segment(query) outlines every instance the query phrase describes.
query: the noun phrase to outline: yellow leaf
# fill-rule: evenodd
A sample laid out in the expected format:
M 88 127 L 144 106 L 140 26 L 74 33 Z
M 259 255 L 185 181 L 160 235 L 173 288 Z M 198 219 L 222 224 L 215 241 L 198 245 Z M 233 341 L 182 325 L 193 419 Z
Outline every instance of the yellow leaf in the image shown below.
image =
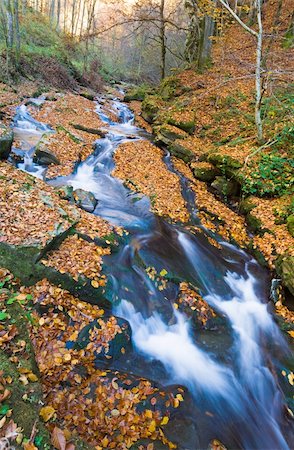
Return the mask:
M 28 374 L 27 377 L 31 382 L 35 382 L 38 381 L 38 377 L 33 373 L 32 372 Z
M 166 425 L 168 423 L 169 419 L 169 417 L 165 416 L 164 416 L 161 422 L 161 425 Z
M 165 277 L 163 276 L 167 275 L 168 271 L 167 273 L 166 269 L 162 269 L 160 272 L 160 276 Z
M 179 401 L 184 401 L 184 400 L 181 394 L 177 394 L 176 397 Z
M 292 337 L 294 338 L 294 331 L 292 330 L 287 332 L 289 333 L 288 334 Z
M 152 420 L 148 428 L 148 429 L 152 434 L 156 429 L 156 424 L 155 420 Z
M 106 437 L 104 437 L 101 442 L 102 446 L 102 447 L 107 448 L 107 446 L 109 442 L 108 438 Z
M 153 415 L 152 412 L 152 411 L 147 409 L 146 411 L 145 409 L 145 415 L 146 417 L 151 419 Z
M 99 283 L 95 280 L 93 280 L 92 279 L 91 284 L 94 288 L 98 288 L 99 287 Z
M 48 422 L 54 415 L 56 411 L 55 410 L 52 406 L 44 406 L 46 407 L 42 407 L 39 414 L 45 422 Z

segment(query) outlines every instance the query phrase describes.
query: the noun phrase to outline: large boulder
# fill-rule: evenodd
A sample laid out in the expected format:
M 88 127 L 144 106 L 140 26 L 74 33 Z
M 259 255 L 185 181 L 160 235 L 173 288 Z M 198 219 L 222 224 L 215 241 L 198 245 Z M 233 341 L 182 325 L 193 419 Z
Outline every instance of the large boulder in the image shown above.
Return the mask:
M 278 273 L 281 278 L 284 285 L 288 288 L 292 295 L 294 295 L 294 256 L 284 255 L 280 257 L 279 257 L 276 264 L 276 268 Z
M 212 165 L 208 163 L 202 162 L 196 162 L 198 163 L 194 163 L 192 168 L 193 172 L 195 178 L 201 181 L 208 182 L 209 182 L 213 181 L 218 174 L 219 172 L 217 168 Z
M 211 185 L 217 192 L 226 197 L 230 197 L 238 195 L 239 189 L 239 185 L 238 183 L 234 181 L 228 180 L 224 177 L 220 176 L 217 176 L 215 180 Z
M 98 202 L 97 201 L 93 193 L 86 191 L 82 189 L 78 189 L 73 192 L 73 197 L 75 202 L 77 206 L 86 211 L 92 213 L 95 209 Z
M 142 117 L 149 123 L 153 123 L 155 120 L 160 110 L 160 100 L 158 97 L 154 96 L 147 95 L 142 103 Z
M 11 151 L 14 135 L 12 130 L 8 128 L 1 124 L 0 129 L 0 159 L 4 159 L 3 160 L 7 159 Z

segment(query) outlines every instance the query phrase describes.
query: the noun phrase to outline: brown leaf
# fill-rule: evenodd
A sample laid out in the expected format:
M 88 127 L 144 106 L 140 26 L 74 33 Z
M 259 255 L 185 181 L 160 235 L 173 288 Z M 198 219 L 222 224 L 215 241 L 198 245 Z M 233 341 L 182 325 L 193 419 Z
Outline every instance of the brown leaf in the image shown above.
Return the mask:
M 64 434 L 64 433 L 60 428 L 56 427 L 53 430 L 51 437 L 51 441 L 54 447 L 58 450 L 66 450 L 66 440 Z

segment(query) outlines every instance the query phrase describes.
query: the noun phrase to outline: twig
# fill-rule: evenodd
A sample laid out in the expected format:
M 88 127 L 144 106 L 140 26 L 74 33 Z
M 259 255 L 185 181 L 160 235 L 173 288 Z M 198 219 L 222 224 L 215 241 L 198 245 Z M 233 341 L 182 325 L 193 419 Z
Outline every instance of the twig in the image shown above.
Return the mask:
M 277 142 L 278 142 L 278 139 L 276 139 L 272 141 L 268 141 L 264 144 L 258 148 L 253 152 L 249 154 L 246 158 L 244 163 L 244 167 L 246 167 L 247 164 L 249 159 L 260 151 L 273 145 Z

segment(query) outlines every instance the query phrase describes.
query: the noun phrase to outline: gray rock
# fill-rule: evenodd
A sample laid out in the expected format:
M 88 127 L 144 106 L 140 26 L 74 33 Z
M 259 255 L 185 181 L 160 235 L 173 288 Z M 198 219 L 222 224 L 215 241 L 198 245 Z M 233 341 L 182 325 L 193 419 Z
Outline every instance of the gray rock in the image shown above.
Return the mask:
M 2 134 L 0 136 L 0 159 L 4 159 L 3 160 L 7 159 L 11 151 L 14 136 L 13 131 L 3 125 L 1 127 L 0 133 L 2 130 Z
M 95 209 L 98 202 L 97 201 L 93 193 L 86 191 L 82 189 L 78 189 L 73 192 L 73 194 L 74 200 L 78 207 L 88 212 L 93 212 Z

